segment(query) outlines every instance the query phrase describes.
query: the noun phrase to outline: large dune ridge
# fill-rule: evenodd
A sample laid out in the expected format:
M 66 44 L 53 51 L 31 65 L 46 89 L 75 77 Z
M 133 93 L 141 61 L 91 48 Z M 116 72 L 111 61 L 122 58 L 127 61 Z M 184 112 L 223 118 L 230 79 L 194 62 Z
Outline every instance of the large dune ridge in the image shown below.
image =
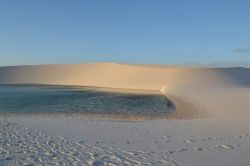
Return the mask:
M 170 88 L 179 86 L 194 85 L 226 85 L 238 83 L 243 85 L 250 82 L 250 79 L 247 83 L 244 77 L 248 75 L 250 70 L 242 68 L 212 68 L 178 67 L 167 67 L 132 65 L 109 63 L 98 63 L 94 64 L 84 64 L 62 65 L 48 65 L 26 66 L 20 66 L 0 67 L 0 84 L 45 84 L 68 85 L 88 86 L 112 88 L 132 89 L 149 90 L 159 90 L 164 87 Z M 240 79 L 239 73 L 244 74 Z
M 176 105 L 178 112 L 184 112 L 186 115 L 188 111 L 196 109 L 211 115 L 223 116 L 232 114 L 234 117 L 237 110 L 241 109 L 244 113 L 250 106 L 249 102 L 250 96 L 246 95 L 250 84 L 250 69 L 247 68 L 235 67 L 224 68 L 220 67 L 184 67 L 148 65 L 134 65 L 110 63 L 93 63 L 91 64 L 79 64 L 57 65 L 41 65 L 0 67 L 0 84 L 39 84 L 62 85 L 84 86 L 104 88 L 126 89 L 130 89 L 161 92 L 174 101 Z

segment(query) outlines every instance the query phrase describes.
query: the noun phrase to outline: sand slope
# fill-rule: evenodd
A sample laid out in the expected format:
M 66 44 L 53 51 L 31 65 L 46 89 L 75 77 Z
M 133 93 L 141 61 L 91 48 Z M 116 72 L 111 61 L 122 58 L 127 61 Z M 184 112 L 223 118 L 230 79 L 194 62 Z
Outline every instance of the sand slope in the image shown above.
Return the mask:
M 243 84 L 248 83 L 250 84 L 250 81 L 246 82 L 242 78 L 238 76 L 238 72 L 244 71 L 243 75 L 249 73 L 248 69 L 234 68 L 189 68 L 167 67 L 140 66 L 109 63 L 99 63 L 95 64 L 86 64 L 64 65 L 51 65 L 29 66 L 0 67 L 0 83 L 5 84 L 13 83 L 18 84 L 50 84 L 73 85 L 105 87 L 116 88 L 134 89 L 155 90 L 159 90 L 164 86 L 169 87 L 184 86 L 192 84 L 193 85 L 200 85 L 219 84 L 223 83 L 223 85 L 238 81 Z
M 156 90 L 162 92 L 177 103 L 177 109 L 185 110 L 187 112 L 189 107 L 193 109 L 195 107 L 212 115 L 221 115 L 225 116 L 225 110 L 228 116 L 230 114 L 234 114 L 236 109 L 240 107 L 243 110 L 250 108 L 250 104 L 248 102 L 249 97 L 246 95 L 242 95 L 250 85 L 250 69 L 244 68 L 208 68 L 174 67 L 151 65 L 132 65 L 109 63 L 98 63 L 94 64 L 83 64 L 61 65 L 49 65 L 0 67 L 0 84 L 46 84 L 69 85 L 90 86 L 112 88 L 150 90 Z M 181 98 L 182 102 L 177 101 L 177 98 Z M 188 103 L 193 105 L 184 106 Z

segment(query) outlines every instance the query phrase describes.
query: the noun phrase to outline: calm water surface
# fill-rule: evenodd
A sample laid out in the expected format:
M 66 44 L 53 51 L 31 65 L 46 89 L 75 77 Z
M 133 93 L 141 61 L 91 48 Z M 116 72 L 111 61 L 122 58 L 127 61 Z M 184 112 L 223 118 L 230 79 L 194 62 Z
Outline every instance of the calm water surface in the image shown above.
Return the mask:
M 144 115 L 158 115 L 163 114 L 170 113 L 174 111 L 174 106 L 164 95 L 146 94 L 120 93 L 103 92 L 101 91 L 92 90 L 85 88 L 77 88 L 61 86 L 34 86 L 0 85 L 0 113 L 67 113 L 110 114 Z

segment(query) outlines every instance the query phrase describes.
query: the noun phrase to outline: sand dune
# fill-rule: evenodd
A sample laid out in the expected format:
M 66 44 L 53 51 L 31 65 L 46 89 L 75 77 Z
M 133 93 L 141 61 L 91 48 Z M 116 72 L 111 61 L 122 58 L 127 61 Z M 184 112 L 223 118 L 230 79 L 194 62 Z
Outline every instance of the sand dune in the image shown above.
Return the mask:
M 68 85 L 99 87 L 111 88 L 132 89 L 160 91 L 177 103 L 177 110 L 181 108 L 181 112 L 185 109 L 186 113 L 195 107 L 210 114 L 221 115 L 225 116 L 224 111 L 226 111 L 229 116 L 230 112 L 234 115 L 235 111 L 229 111 L 235 109 L 236 105 L 246 109 L 250 107 L 245 96 L 241 100 L 242 96 L 236 96 L 236 94 L 242 94 L 237 92 L 244 91 L 250 84 L 250 69 L 246 68 L 206 68 L 162 66 L 152 65 L 132 65 L 109 63 L 98 63 L 94 64 L 83 64 L 61 65 L 49 65 L 0 67 L 0 84 L 45 84 Z M 182 107 L 188 103 L 192 103 L 192 106 Z M 186 102 L 185 104 L 179 101 L 178 98 Z M 225 106 L 225 103 L 232 104 L 232 106 Z M 231 92 L 236 89 L 239 89 L 235 92 Z
M 241 84 L 250 84 L 250 81 L 244 79 L 244 75 L 241 77 L 237 74 L 240 73 L 247 75 L 250 70 L 239 68 L 198 68 L 164 67 L 151 67 L 136 65 L 129 65 L 109 63 L 100 63 L 96 64 L 86 64 L 64 65 L 51 65 L 29 66 L 0 67 L 0 83 L 5 84 L 13 83 L 16 84 L 48 84 L 71 85 L 90 86 L 116 88 L 152 90 L 160 90 L 164 85 L 168 88 L 180 86 L 193 85 L 227 85 L 231 83 L 239 82 Z

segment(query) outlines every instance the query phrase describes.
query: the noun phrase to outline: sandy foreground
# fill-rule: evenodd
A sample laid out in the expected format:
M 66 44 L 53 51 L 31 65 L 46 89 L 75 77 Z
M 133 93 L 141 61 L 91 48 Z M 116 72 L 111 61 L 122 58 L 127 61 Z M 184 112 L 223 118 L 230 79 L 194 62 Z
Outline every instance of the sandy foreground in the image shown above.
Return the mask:
M 112 165 L 156 165 L 180 165 L 207 166 L 250 165 L 250 120 L 250 68 L 201 68 L 148 65 L 133 65 L 106 63 L 96 64 L 54 65 L 0 67 L 0 84 L 35 84 L 68 85 L 97 87 L 101 90 L 127 92 L 127 89 L 148 93 L 163 93 L 176 104 L 176 113 L 167 118 L 163 118 L 148 120 L 138 118 L 126 121 L 120 121 L 115 117 L 106 119 L 98 116 L 91 120 L 79 115 L 55 115 L 51 114 L 23 115 L 1 115 L 1 123 L 0 127 L 1 133 L 0 141 L 2 142 L 0 152 L 6 151 L 6 155 L 2 157 L 0 163 L 18 163 L 18 159 L 14 161 L 15 157 L 6 161 L 7 154 L 15 154 L 15 149 L 21 149 L 19 145 L 23 145 L 23 149 L 33 148 L 40 157 L 37 162 L 59 161 L 76 163 L 85 160 L 85 165 Z M 24 158 L 32 152 L 27 151 L 27 155 L 19 155 L 20 161 L 33 162 L 32 158 Z M 3 144 L 5 140 L 12 140 L 17 145 L 9 145 Z M 75 158 L 75 161 L 68 161 L 67 158 Z M 44 149 L 38 148 L 47 146 L 49 150 Z M 53 158 L 54 153 L 61 154 Z M 41 158 L 41 154 L 47 154 L 47 156 Z M 41 142 L 38 146 L 33 142 Z M 30 148 L 27 144 L 35 145 Z M 75 151 L 80 153 L 74 156 Z M 23 132 L 23 137 L 16 136 L 22 134 Z M 69 155 L 67 149 L 71 149 Z M 62 147 L 57 149 L 57 145 Z

